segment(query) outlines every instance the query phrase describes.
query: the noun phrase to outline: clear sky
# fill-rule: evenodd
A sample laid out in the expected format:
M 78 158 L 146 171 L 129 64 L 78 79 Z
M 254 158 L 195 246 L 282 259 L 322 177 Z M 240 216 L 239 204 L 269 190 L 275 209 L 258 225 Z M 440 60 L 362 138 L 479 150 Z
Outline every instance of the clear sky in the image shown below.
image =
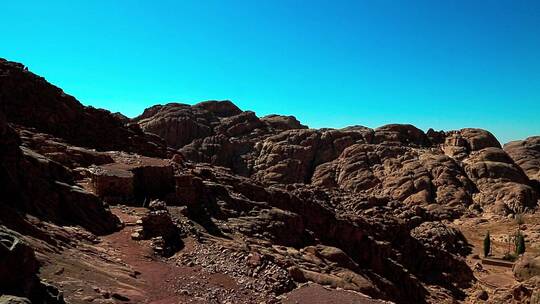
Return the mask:
M 255 0 L 245 1 L 156 1 L 87 0 L 83 1 L 3 0 L 1 4 L 0 30 L 0 57 L 21 62 L 85 104 L 120 112 L 134 117 L 155 103 L 177 102 L 193 103 L 213 99 L 229 99 L 245 110 L 254 110 L 259 116 L 273 113 L 293 115 L 311 127 L 340 127 L 357 124 L 374 127 L 389 123 L 411 123 L 425 130 L 430 127 L 447 130 L 465 127 L 489 128 L 502 142 L 540 134 L 540 1 L 500 0 L 430 0 L 276 1 Z

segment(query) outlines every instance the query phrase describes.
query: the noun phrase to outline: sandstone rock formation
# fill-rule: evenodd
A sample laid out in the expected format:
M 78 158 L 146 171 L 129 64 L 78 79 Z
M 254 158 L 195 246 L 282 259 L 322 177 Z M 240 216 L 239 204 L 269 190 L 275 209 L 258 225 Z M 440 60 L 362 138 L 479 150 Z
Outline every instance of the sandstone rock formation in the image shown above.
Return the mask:
M 70 280 L 62 280 L 61 288 L 74 287 L 65 298 L 106 304 L 112 301 L 160 301 L 161 291 L 171 300 L 183 301 L 196 290 L 196 300 L 214 303 L 232 301 L 236 303 L 275 302 L 299 287 L 326 286 L 329 293 L 338 288 L 363 294 L 370 303 L 377 303 L 368 297 L 404 303 L 434 303 L 443 298 L 463 300 L 476 279 L 465 258 L 472 251 L 462 232 L 450 226 L 454 219 L 486 215 L 493 216 L 536 211 L 539 195 L 539 159 L 537 137 L 502 146 L 490 132 L 478 129 L 425 132 L 411 125 L 391 124 L 374 129 L 358 126 L 336 129 L 309 129 L 291 116 L 271 115 L 260 118 L 252 111 L 243 111 L 229 101 L 207 101 L 192 106 L 178 103 L 152 106 L 134 119 L 81 105 L 78 101 L 16 63 L 0 60 L 0 185 L 0 291 L 3 302 L 62 303 L 62 294 L 40 280 L 41 275 L 58 283 L 63 272 L 68 271 Z M 525 265 L 516 264 L 515 272 L 524 278 L 513 299 L 533 299 L 534 277 Z M 223 290 L 209 285 L 187 284 L 185 271 L 194 280 L 203 279 L 205 271 L 216 274 Z M 112 268 L 96 274 L 76 275 L 92 263 Z M 111 292 L 88 286 L 90 280 L 115 285 L 120 291 Z M 170 273 L 184 275 L 183 280 L 170 279 Z M 93 262 L 78 262 L 72 256 L 88 258 Z M 143 267 L 143 273 L 127 267 L 131 264 Z M 39 263 L 48 269 L 43 275 L 38 273 Z M 178 290 L 179 283 L 192 289 Z M 145 294 L 138 291 L 159 290 Z M 85 297 L 88 292 L 100 294 Z
M 40 266 L 31 247 L 24 243 L 21 235 L 9 229 L 4 226 L 0 225 L 0 293 L 2 303 L 28 303 L 61 304 L 65 303 L 62 294 L 55 288 L 40 281 L 37 275 Z
M 136 120 L 144 130 L 160 135 L 172 146 L 177 147 L 187 160 L 202 162 L 228 167 L 238 174 L 252 177 L 266 184 L 282 184 L 303 183 L 328 188 L 338 188 L 369 195 L 382 196 L 409 204 L 437 204 L 455 207 L 462 212 L 471 205 L 502 214 L 522 211 L 537 207 L 538 191 L 520 167 L 501 149 L 501 145 L 493 135 L 487 131 L 478 129 L 465 129 L 447 132 L 430 130 L 427 134 L 411 125 L 387 125 L 374 130 L 357 126 L 339 130 L 329 129 L 314 130 L 305 128 L 292 117 L 272 116 L 260 119 L 251 112 L 243 112 L 228 101 L 220 102 L 209 101 L 194 106 L 171 104 L 149 108 Z M 215 114 L 207 109 L 220 109 Z M 185 123 L 196 124 L 188 127 Z
M 0 129 L 2 150 L 0 154 L 0 162 L 1 166 L 0 179 L 3 185 L 0 198 L 0 208 L 4 210 L 0 215 L 0 220 L 8 222 L 12 220 L 9 210 L 27 213 L 62 224 L 78 224 L 93 232 L 102 234 L 114 231 L 117 227 L 118 221 L 109 211 L 105 209 L 102 202 L 94 195 L 75 185 L 73 175 L 69 169 L 31 150 L 24 148 L 19 148 L 20 139 L 12 128 L 8 126 L 0 113 Z
M 421 281 L 428 277 L 432 283 L 445 285 L 448 278 L 437 277 L 436 273 L 459 271 L 462 275 L 460 283 L 470 281 L 465 266 L 456 253 L 462 253 L 466 245 L 460 237 L 447 238 L 449 251 L 439 256 L 427 253 L 441 249 L 424 246 L 410 236 L 407 225 L 384 216 L 368 221 L 362 216 L 351 216 L 345 202 L 340 202 L 338 197 L 331 197 L 314 189 L 299 188 L 287 191 L 277 187 L 266 188 L 248 179 L 232 175 L 225 171 L 203 166 L 185 170 L 183 175 L 195 175 L 191 180 L 200 179 L 195 202 L 187 203 L 190 217 L 216 236 L 231 236 L 241 234 L 251 239 L 256 239 L 283 246 L 304 247 L 305 252 L 313 252 L 306 256 L 288 253 L 292 248 L 284 251 L 268 249 L 255 243 L 249 245 L 259 253 L 271 258 L 288 267 L 294 280 L 315 282 L 364 292 L 386 298 L 404 297 L 421 301 L 425 293 Z M 332 266 L 330 275 L 319 275 L 327 264 Z M 335 213 L 332 205 L 343 212 L 343 216 Z M 420 266 L 416 261 L 420 255 L 423 262 Z M 389 280 L 378 280 L 378 276 L 385 277 Z M 319 257 L 310 257 L 314 254 Z
M 48 83 L 45 79 L 30 72 L 21 64 L 7 61 L 0 58 L 0 110 L 8 118 L 9 122 L 23 126 L 35 128 L 43 132 L 62 138 L 75 145 L 103 150 L 120 150 L 155 156 L 164 156 L 166 152 L 165 146 L 160 138 L 143 133 L 136 125 L 125 127 L 120 119 L 112 115 L 109 111 L 83 106 L 73 97 L 65 93 L 60 89 Z
M 144 131 L 158 135 L 165 139 L 168 145 L 175 148 L 179 148 L 183 155 L 194 161 L 200 161 L 233 168 L 237 174 L 250 175 L 252 165 L 252 155 L 256 153 L 256 145 L 257 139 L 267 137 L 281 131 L 290 129 L 305 128 L 294 117 L 288 116 L 271 115 L 260 119 L 254 113 L 249 111 L 243 112 L 229 101 L 206 101 L 193 106 L 183 104 L 173 103 L 162 106 L 157 105 L 145 110 L 143 114 L 134 119 Z
M 538 190 L 538 186 L 540 182 L 540 136 L 536 136 L 534 137 L 530 137 L 522 141 L 516 141 L 508 143 L 504 146 L 504 151 L 514 160 L 516 164 L 520 166 L 527 175 L 532 182 L 533 180 Z

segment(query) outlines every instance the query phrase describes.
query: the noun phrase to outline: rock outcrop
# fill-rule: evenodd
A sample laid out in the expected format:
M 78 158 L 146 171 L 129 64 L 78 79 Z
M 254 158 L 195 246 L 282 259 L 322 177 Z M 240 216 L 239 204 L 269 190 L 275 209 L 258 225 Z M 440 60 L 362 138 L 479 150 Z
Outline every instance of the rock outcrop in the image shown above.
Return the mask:
M 319 190 L 304 186 L 286 190 L 279 187 L 265 187 L 248 179 L 232 175 L 225 170 L 217 170 L 211 167 L 202 166 L 182 171 L 185 176 L 192 176 L 189 180 L 199 180 L 196 192 L 196 201 L 186 202 L 190 217 L 214 235 L 230 237 L 241 234 L 249 239 L 251 248 L 286 267 L 293 279 L 299 282 L 309 281 L 359 291 L 389 299 L 405 298 L 421 302 L 426 292 L 422 285 L 424 280 L 445 286 L 448 279 L 437 274 L 460 272 L 460 284 L 470 282 L 472 278 L 460 256 L 467 251 L 467 245 L 457 231 L 442 229 L 440 233 L 425 235 L 422 239 L 436 239 L 446 244 L 446 251 L 442 252 L 440 247 L 435 247 L 429 242 L 422 243 L 412 236 L 409 224 L 397 221 L 386 211 L 379 217 L 371 217 L 371 221 L 362 215 L 352 216 L 355 211 L 349 209 L 348 197 L 331 196 Z M 262 241 L 289 248 L 275 250 L 258 245 Z M 294 248 L 304 248 L 305 254 L 293 254 Z M 428 212 L 415 212 L 427 218 Z M 363 208 L 356 204 L 353 208 Z M 388 280 L 380 280 L 381 276 Z
M 40 266 L 32 248 L 23 241 L 23 237 L 19 234 L 9 229 L 4 226 L 0 225 L 0 287 L 1 303 L 12 303 L 23 304 L 21 303 L 65 304 L 62 294 L 54 287 L 45 283 L 41 282 L 37 275 Z
M 504 151 L 514 160 L 516 164 L 520 166 L 527 175 L 529 179 L 535 183 L 537 189 L 540 189 L 539 184 L 540 186 L 540 136 L 536 136 L 534 137 L 530 137 L 522 141 L 516 141 L 508 143 L 504 146 Z
M 402 201 L 407 204 L 436 204 L 453 207 L 462 213 L 473 204 L 475 209 L 481 208 L 502 214 L 521 212 L 537 207 L 538 190 L 521 168 L 502 149 L 496 138 L 488 131 L 470 128 L 447 132 L 430 130 L 427 134 L 412 125 L 391 124 L 374 129 L 358 126 L 341 129 L 307 129 L 292 117 L 270 116 L 259 119 L 252 111 L 243 112 L 228 101 L 210 101 L 192 106 L 177 104 L 150 107 L 136 120 L 144 130 L 161 136 L 172 146 L 178 148 L 186 160 L 222 166 L 232 169 L 234 173 L 254 178 L 266 184 L 286 184 L 303 183 L 331 189 L 340 189 Z
M 292 116 L 271 115 L 260 119 L 252 112 L 248 111 L 244 112 L 229 101 L 207 101 L 192 106 L 176 103 L 154 106 L 145 110 L 143 114 L 133 120 L 146 132 L 158 135 L 165 139 L 168 145 L 174 148 L 178 148 L 185 157 L 191 160 L 210 163 L 216 165 L 232 168 L 236 173 L 247 176 L 251 174 L 254 156 L 257 152 L 255 145 L 261 139 L 275 134 L 283 130 L 305 128 Z
M 94 195 L 75 185 L 71 170 L 31 150 L 24 148 L 19 148 L 20 140 L 15 131 L 11 128 L 0 113 L 0 144 L 2 148 L 0 152 L 0 181 L 3 185 L 0 195 L 0 209 L 6 210 L 0 213 L 0 220 L 8 222 L 12 220 L 9 210 L 31 214 L 47 220 L 62 224 L 71 224 L 80 225 L 95 233 L 101 234 L 111 232 L 117 229 L 118 221 L 104 206 L 102 202 Z
M 136 123 L 126 127 L 119 118 L 113 115 L 109 111 L 84 106 L 73 97 L 47 82 L 44 78 L 36 75 L 29 71 L 21 64 L 0 59 L 0 112 L 4 113 L 9 122 L 27 127 L 35 128 L 42 132 L 64 139 L 70 143 L 78 146 L 94 148 L 101 150 L 120 150 L 152 156 L 165 156 L 166 148 L 160 137 L 144 134 Z
M 515 264 L 513 268 L 513 272 L 516 278 L 520 281 L 525 281 L 530 279 L 536 276 L 540 278 L 540 256 L 535 256 L 530 254 L 526 254 L 518 260 Z
M 464 166 L 468 176 L 475 184 L 479 192 L 475 196 L 475 201 L 487 208 L 494 208 L 495 213 L 522 212 L 528 209 L 532 209 L 537 206 L 538 196 L 537 192 L 529 185 L 529 180 L 520 167 L 516 165 L 510 157 L 501 148 L 487 148 L 471 153 L 468 158 L 464 160 Z

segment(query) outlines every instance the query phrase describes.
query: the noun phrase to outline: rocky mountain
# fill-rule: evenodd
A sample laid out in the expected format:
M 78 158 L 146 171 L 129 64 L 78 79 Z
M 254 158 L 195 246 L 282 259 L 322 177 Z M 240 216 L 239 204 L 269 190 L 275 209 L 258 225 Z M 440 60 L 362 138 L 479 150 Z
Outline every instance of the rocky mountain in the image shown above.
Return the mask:
M 411 125 L 388 125 L 375 129 L 359 126 L 337 129 L 310 129 L 291 116 L 272 115 L 260 118 L 252 111 L 243 111 L 229 101 L 208 101 L 193 105 L 174 103 L 150 107 L 134 119 L 85 106 L 19 64 L 0 59 L 0 211 L 0 303 L 316 303 L 444 303 L 509 300 L 526 303 L 538 298 L 535 271 L 516 271 L 520 286 L 487 292 L 480 272 L 472 263 L 471 257 L 478 249 L 468 227 L 492 221 L 507 226 L 510 217 L 526 215 L 531 218 L 527 239 L 540 238 L 540 226 L 533 226 L 538 208 L 540 155 L 538 136 L 502 146 L 490 132 L 478 129 L 425 132 Z
M 538 193 L 535 189 L 539 155 L 532 137 L 520 145 L 521 151 L 512 142 L 503 150 L 495 137 L 484 129 L 465 129 L 447 132 L 423 131 L 411 125 L 388 125 L 375 129 L 358 126 L 341 129 L 308 129 L 292 117 L 274 116 L 259 118 L 251 111 L 244 112 L 228 101 L 202 102 L 193 106 L 178 104 L 151 107 L 135 119 L 144 131 L 161 136 L 187 160 L 195 162 L 204 162 L 229 168 L 235 173 L 268 184 L 310 184 L 324 188 L 346 190 L 361 194 L 402 201 L 408 204 L 435 204 L 452 207 L 462 214 L 466 209 L 492 209 L 496 212 L 505 214 L 533 208 L 537 205 Z
M 8 118 L 9 122 L 23 127 L 32 128 L 54 136 L 59 137 L 74 145 L 102 150 L 120 150 L 139 153 L 143 155 L 158 156 L 165 156 L 166 148 L 162 140 L 158 137 L 143 133 L 136 124 L 125 126 L 119 118 L 108 111 L 84 106 L 74 98 L 66 94 L 60 89 L 50 84 L 43 78 L 32 73 L 21 64 L 0 59 L 0 110 Z

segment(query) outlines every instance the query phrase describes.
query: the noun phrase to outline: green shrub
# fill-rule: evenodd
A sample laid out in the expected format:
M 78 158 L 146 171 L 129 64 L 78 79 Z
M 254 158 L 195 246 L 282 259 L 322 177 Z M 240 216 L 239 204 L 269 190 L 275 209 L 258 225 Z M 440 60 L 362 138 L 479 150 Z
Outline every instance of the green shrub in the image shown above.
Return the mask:
M 483 243 L 483 247 L 484 257 L 485 257 L 489 256 L 491 243 L 490 239 L 490 235 L 489 231 L 488 231 L 484 239 Z
M 516 255 L 520 255 L 524 253 L 525 253 L 525 240 L 524 235 L 520 232 L 517 233 L 515 243 L 516 247 L 516 251 L 515 249 Z
M 512 262 L 516 260 L 517 259 L 517 255 L 515 254 L 510 253 L 506 253 L 502 258 L 503 260 L 512 261 Z

